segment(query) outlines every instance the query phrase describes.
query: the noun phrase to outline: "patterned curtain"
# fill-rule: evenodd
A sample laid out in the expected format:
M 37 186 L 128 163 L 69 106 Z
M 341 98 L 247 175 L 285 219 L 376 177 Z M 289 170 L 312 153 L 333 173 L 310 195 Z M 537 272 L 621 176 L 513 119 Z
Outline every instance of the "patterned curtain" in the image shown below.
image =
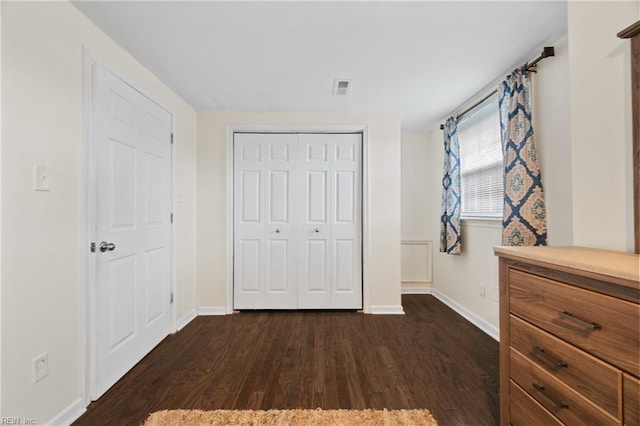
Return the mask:
M 447 120 L 444 126 L 444 160 L 442 184 L 442 207 L 440 237 L 440 252 L 444 252 L 451 255 L 459 255 L 461 243 L 460 226 L 460 173 L 459 144 L 457 134 L 457 119 L 452 117 Z
M 501 127 L 504 162 L 504 203 L 502 244 L 510 246 L 523 246 L 546 245 L 547 238 L 546 209 L 537 152 L 534 143 L 534 135 L 531 123 L 530 82 L 525 66 L 508 76 L 498 88 Z

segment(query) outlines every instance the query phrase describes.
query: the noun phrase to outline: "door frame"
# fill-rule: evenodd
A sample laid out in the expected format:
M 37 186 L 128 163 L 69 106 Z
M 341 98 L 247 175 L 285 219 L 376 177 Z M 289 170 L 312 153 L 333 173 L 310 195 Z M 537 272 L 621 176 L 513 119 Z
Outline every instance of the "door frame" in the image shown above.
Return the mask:
M 86 46 L 82 46 L 82 133 L 81 192 L 80 204 L 82 209 L 80 240 L 80 251 L 81 267 L 80 276 L 82 284 L 81 295 L 81 304 L 84 308 L 81 312 L 81 343 L 84 353 L 80 361 L 84 363 L 81 374 L 83 386 L 82 405 L 86 408 L 96 396 L 96 306 L 95 275 L 96 269 L 95 254 L 90 251 L 90 242 L 96 242 L 96 196 L 95 192 L 96 172 L 92 135 L 94 72 L 94 67 L 100 66 L 164 109 L 171 114 L 171 130 L 174 134 L 176 127 L 176 115 L 174 111 L 158 100 L 139 89 L 142 85 L 127 77 L 125 73 L 96 57 Z M 169 248 L 170 264 L 170 287 L 172 294 L 176 294 L 176 227 L 172 226 Z M 175 144 L 171 144 L 170 158 L 170 203 L 172 211 L 176 212 L 175 197 L 176 190 L 175 159 Z M 175 301 L 170 306 L 170 325 L 166 335 L 176 331 L 177 310 Z
M 234 313 L 233 304 L 234 278 L 233 274 L 234 264 L 234 217 L 233 213 L 234 207 L 234 133 L 239 132 L 272 133 L 326 133 L 330 134 L 349 133 L 362 133 L 361 169 L 362 173 L 362 186 L 361 190 L 362 214 L 361 222 L 362 230 L 362 284 L 363 312 L 367 314 L 371 313 L 370 304 L 369 279 L 369 247 L 368 214 L 369 210 L 368 189 L 368 126 L 361 124 L 236 124 L 226 126 L 227 134 L 227 170 L 226 201 L 227 209 L 226 213 L 227 231 L 226 239 L 227 245 L 227 281 L 226 314 Z

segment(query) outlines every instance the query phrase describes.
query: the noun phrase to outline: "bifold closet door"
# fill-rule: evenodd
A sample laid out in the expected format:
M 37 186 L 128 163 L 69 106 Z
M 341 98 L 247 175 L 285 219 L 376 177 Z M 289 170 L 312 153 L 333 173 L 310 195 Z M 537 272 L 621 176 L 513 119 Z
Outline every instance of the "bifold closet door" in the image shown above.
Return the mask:
M 235 133 L 234 138 L 234 309 L 362 309 L 361 166 L 362 134 L 243 134 Z
M 299 134 L 299 167 L 302 183 L 302 193 L 298 200 L 304 204 L 300 207 L 299 266 L 298 305 L 300 309 L 362 309 L 361 206 L 361 134 Z
M 296 215 L 294 198 L 297 151 L 297 134 L 245 134 L 235 133 L 234 138 L 234 309 L 297 309 L 297 247 L 295 219 Z

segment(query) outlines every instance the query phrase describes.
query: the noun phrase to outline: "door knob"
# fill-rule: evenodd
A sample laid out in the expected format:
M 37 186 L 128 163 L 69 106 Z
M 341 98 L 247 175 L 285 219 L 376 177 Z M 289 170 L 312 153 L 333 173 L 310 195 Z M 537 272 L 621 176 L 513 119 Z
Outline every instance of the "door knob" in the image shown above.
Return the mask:
M 317 227 L 314 231 L 317 233 L 319 233 L 320 232 L 318 228 Z
M 279 229 L 275 229 L 275 230 L 276 233 L 280 233 L 280 230 Z
M 106 241 L 102 241 L 99 246 L 99 250 L 102 252 L 110 251 L 114 251 L 116 247 L 117 246 L 113 243 L 107 243 Z

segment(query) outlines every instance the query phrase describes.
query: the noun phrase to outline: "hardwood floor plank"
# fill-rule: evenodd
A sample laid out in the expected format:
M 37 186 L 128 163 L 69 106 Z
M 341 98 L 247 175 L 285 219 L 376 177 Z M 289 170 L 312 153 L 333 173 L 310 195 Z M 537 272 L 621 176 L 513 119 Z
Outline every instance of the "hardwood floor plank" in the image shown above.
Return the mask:
M 352 312 L 246 312 L 226 316 L 198 317 L 177 334 L 169 336 L 102 397 L 91 404 L 75 425 L 140 425 L 150 413 L 163 409 L 201 409 L 372 408 L 376 409 L 425 408 L 430 410 L 441 425 L 498 425 L 498 343 L 430 295 L 403 296 L 404 316 L 378 316 Z

